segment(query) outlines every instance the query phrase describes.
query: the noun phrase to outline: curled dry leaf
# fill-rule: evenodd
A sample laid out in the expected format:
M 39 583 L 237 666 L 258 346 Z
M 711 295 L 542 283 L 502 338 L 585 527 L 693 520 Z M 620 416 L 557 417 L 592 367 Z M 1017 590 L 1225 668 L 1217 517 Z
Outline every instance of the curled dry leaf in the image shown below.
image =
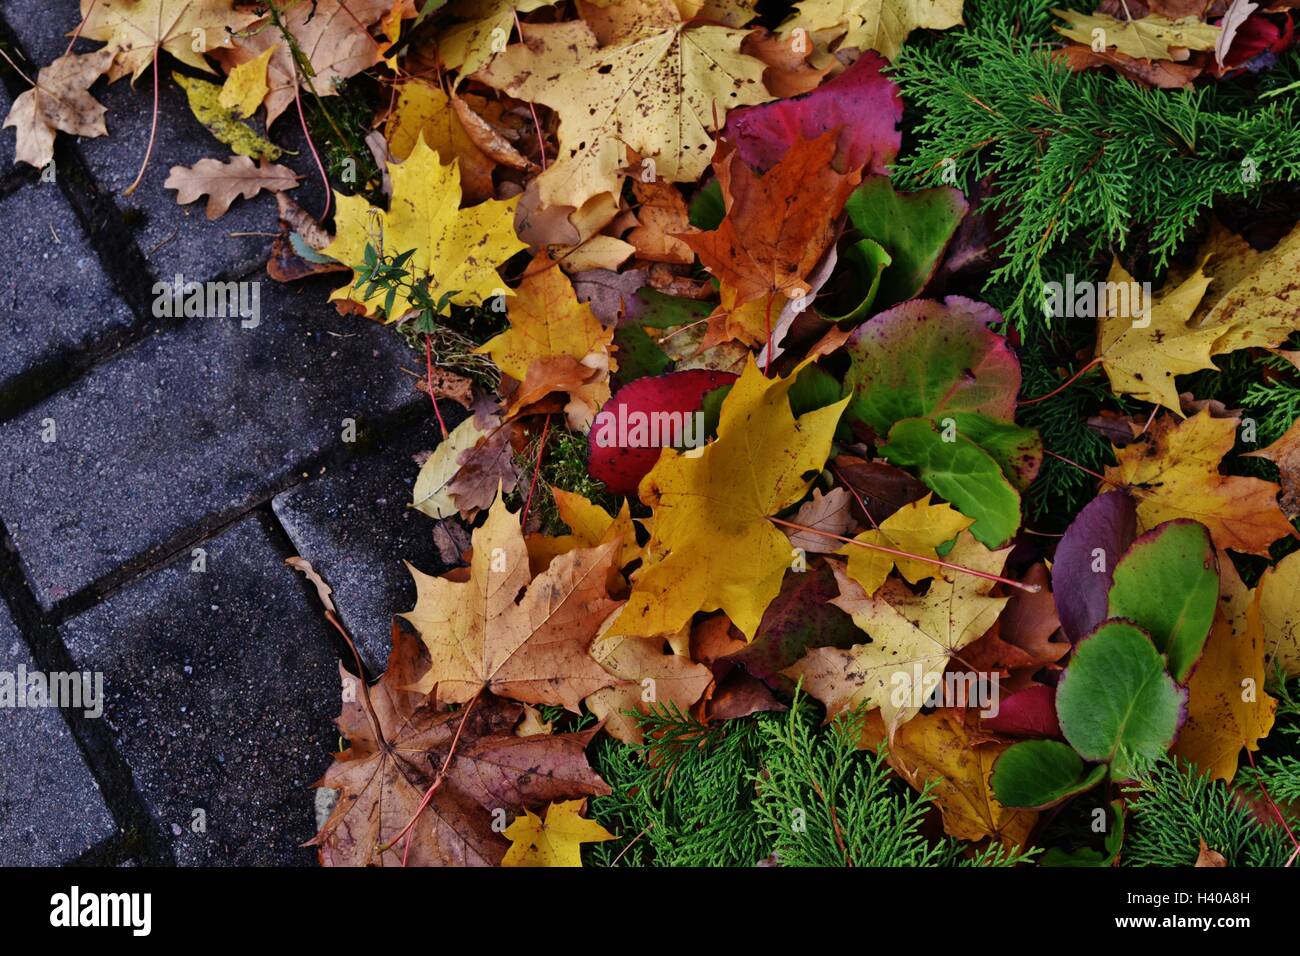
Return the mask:
M 55 131 L 91 138 L 107 135 L 105 108 L 89 94 L 88 89 L 112 64 L 115 52 L 106 48 L 84 55 L 72 54 L 58 58 L 38 72 L 35 87 L 16 97 L 4 123 L 5 128 L 14 127 L 18 133 L 14 160 L 40 168 L 52 161 Z

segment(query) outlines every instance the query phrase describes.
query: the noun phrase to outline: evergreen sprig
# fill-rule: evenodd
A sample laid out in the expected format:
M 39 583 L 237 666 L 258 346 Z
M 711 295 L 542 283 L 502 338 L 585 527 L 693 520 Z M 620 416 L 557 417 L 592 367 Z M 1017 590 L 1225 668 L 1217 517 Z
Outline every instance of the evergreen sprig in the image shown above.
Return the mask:
M 1112 253 L 1145 253 L 1152 273 L 1165 268 L 1205 211 L 1220 199 L 1257 197 L 1269 184 L 1300 178 L 1300 124 L 1296 123 L 1297 90 L 1267 98 L 1250 96 L 1231 81 L 1187 90 L 1149 90 L 1123 77 L 1100 72 L 1072 73 L 1056 58 L 1039 2 L 1012 17 L 1006 4 L 988 2 L 968 30 L 944 33 L 932 43 L 907 46 L 894 71 L 915 122 L 916 145 L 897 162 L 896 178 L 910 187 L 966 182 L 992 176 L 994 190 L 983 206 L 995 213 L 1007 233 L 1000 243 L 1002 262 L 990 277 L 989 288 L 1005 287 L 1004 314 L 1021 328 L 1044 321 L 1043 288 L 1087 261 L 1102 269 Z

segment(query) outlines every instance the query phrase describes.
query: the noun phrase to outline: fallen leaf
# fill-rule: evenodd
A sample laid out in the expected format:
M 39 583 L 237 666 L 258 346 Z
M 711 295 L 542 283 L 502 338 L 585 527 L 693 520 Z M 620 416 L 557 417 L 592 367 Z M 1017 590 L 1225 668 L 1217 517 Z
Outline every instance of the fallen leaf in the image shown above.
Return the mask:
M 1300 551 L 1285 557 L 1273 567 L 1265 571 L 1256 588 L 1255 599 L 1263 631 L 1265 658 L 1270 664 L 1279 664 L 1288 676 L 1300 676 L 1300 612 L 1297 608 L 1296 596 L 1300 591 Z
M 88 93 L 89 87 L 112 65 L 114 53 L 106 48 L 86 55 L 71 54 L 58 58 L 38 71 L 36 86 L 16 97 L 4 123 L 4 128 L 15 127 L 17 132 L 14 161 L 42 168 L 52 161 L 55 132 L 60 131 L 87 138 L 94 138 L 108 134 L 104 116 L 107 110 Z
M 238 155 L 274 161 L 284 153 L 282 149 L 259 135 L 229 109 L 219 103 L 221 87 L 214 83 L 173 72 L 172 77 L 185 91 L 190 108 L 195 117 L 218 140 L 231 148 Z
M 1197 858 L 1194 864 L 1195 868 L 1206 867 L 1220 868 L 1228 866 L 1226 858 L 1219 852 L 1209 848 L 1204 838 L 1199 839 L 1200 847 Z
M 623 634 L 650 636 L 678 631 L 696 611 L 722 609 L 748 638 L 754 635 L 767 605 L 777 594 L 792 557 L 788 540 L 766 517 L 799 500 L 810 487 L 806 473 L 819 471 L 826 459 L 833 431 L 846 402 L 839 402 L 794 419 L 786 396 L 798 371 L 783 379 L 767 379 L 751 359 L 722 404 L 717 441 L 687 454 L 664 448 L 654 469 L 640 482 L 640 499 L 654 508 L 654 522 L 644 564 L 634 575 L 629 601 L 615 627 Z
M 201 54 L 229 44 L 233 32 L 242 30 L 257 20 L 256 15 L 234 11 L 231 0 L 81 0 L 81 11 L 84 21 L 80 35 L 86 39 L 103 41 L 116 55 L 109 75 L 112 82 L 130 73 L 134 82 L 150 66 L 160 52 L 167 52 L 186 65 L 209 73 L 214 71 Z
M 915 29 L 945 29 L 962 23 L 962 0 L 803 0 L 795 5 L 795 12 L 780 27 L 778 32 L 790 42 L 793 31 L 801 29 L 818 40 L 821 47 L 839 40 L 838 49 L 854 48 L 877 51 L 892 61 L 896 59 L 905 39 Z
M 597 691 L 585 700 L 586 707 L 604 723 L 604 729 L 626 745 L 642 744 L 643 736 L 639 723 L 628 712 L 646 713 L 650 707 L 675 707 L 683 713 L 699 700 L 714 678 L 709 668 L 684 656 L 665 650 L 663 638 L 631 637 L 617 634 L 612 630 L 596 639 L 591 648 L 591 655 L 608 671 L 620 680 L 618 684 Z
M 528 13 L 552 4 L 554 0 L 489 0 L 486 4 L 479 0 L 459 0 L 447 9 L 455 15 L 471 19 L 448 28 L 440 38 L 438 53 L 445 67 L 459 72 L 457 84 L 464 78 L 475 73 L 490 61 L 498 51 L 503 50 L 514 28 L 516 14 Z
M 809 276 L 837 235 L 835 221 L 859 179 L 859 172 L 837 173 L 829 163 L 836 149 L 833 132 L 817 138 L 797 141 L 777 164 L 761 177 L 726 146 L 720 147 L 714 164 L 721 184 L 727 212 L 718 229 L 681 236 L 722 285 L 722 305 L 710 318 L 710 342 L 736 339 L 748 345 L 766 341 L 785 301 L 809 295 Z M 757 308 L 743 311 L 752 302 Z
M 468 581 L 431 577 L 410 567 L 417 588 L 416 608 L 402 616 L 417 628 L 431 658 L 431 669 L 419 680 L 418 689 L 433 694 L 440 705 L 467 702 L 485 690 L 526 703 L 562 705 L 576 713 L 581 699 L 617 681 L 588 654 L 588 647 L 600 624 L 619 606 L 606 595 L 606 577 L 617 556 L 617 543 L 577 550 L 556 557 L 544 573 L 531 580 L 527 551 L 516 517 L 499 498 L 489 511 L 486 523 L 473 533 L 473 553 Z
M 820 534 L 803 530 L 786 530 L 792 546 L 810 553 L 833 553 L 842 547 L 834 536 L 843 537 L 855 526 L 851 510 L 852 498 L 848 491 L 838 487 L 823 495 L 819 489 L 814 489 L 810 500 L 801 505 L 792 522 L 824 533 Z
M 495 196 L 492 174 L 495 163 L 480 150 L 465 128 L 449 97 L 436 83 L 417 78 L 394 84 L 396 98 L 385 125 L 385 137 L 394 160 L 404 161 L 410 156 L 420 138 L 442 159 L 457 161 L 465 199 L 477 203 Z
M 580 815 L 586 800 L 576 800 L 559 803 L 553 803 L 547 808 L 545 821 L 527 809 L 502 834 L 513 844 L 500 863 L 505 867 L 581 867 L 580 844 L 618 839 L 593 820 L 584 819 Z
M 826 705 L 828 718 L 858 706 L 879 707 L 890 735 L 919 712 L 933 684 L 962 649 L 990 630 L 1008 599 L 990 596 L 991 580 L 945 570 L 952 578 L 937 577 L 924 595 L 914 595 L 903 587 L 887 588 L 874 597 L 836 568 L 841 595 L 833 603 L 852 616 L 855 624 L 870 636 L 871 641 L 846 649 L 816 648 L 784 673 L 793 678 L 802 678 L 808 692 Z M 988 551 L 964 531 L 947 557 L 955 564 L 992 574 L 1000 572 L 1010 550 Z
M 336 238 L 322 253 L 357 269 L 362 267 L 367 243 L 389 257 L 416 250 L 406 267 L 428 281 L 428 291 L 435 303 L 446 293 L 451 303 L 477 306 L 498 295 L 512 295 L 497 271 L 500 264 L 525 247 L 514 234 L 513 215 L 517 200 L 489 200 L 467 209 L 460 209 L 460 178 L 457 164 L 442 165 L 437 154 L 419 139 L 406 162 L 388 167 L 393 180 L 393 198 L 388 212 L 372 208 L 363 197 L 336 194 Z M 333 292 L 331 300 L 348 299 L 360 303 L 369 314 L 384 305 L 385 291 L 377 288 L 371 297 L 362 299 L 363 291 L 349 285 Z M 405 292 L 398 292 L 389 322 L 397 321 L 413 307 Z
M 1238 424 L 1237 418 L 1216 418 L 1206 409 L 1183 421 L 1164 414 L 1157 419 L 1143 440 L 1114 451 L 1118 464 L 1105 470 L 1106 480 L 1137 498 L 1138 529 L 1143 532 L 1173 518 L 1189 518 L 1207 526 L 1217 548 L 1266 555 L 1273 540 L 1295 534 L 1277 502 L 1278 485 L 1255 478 L 1222 475 L 1219 470 L 1220 459 L 1233 448 Z
M 438 712 L 424 695 L 407 690 L 424 665 L 419 640 L 395 625 L 389 667 L 375 687 L 357 692 L 357 679 L 339 668 L 345 689 L 343 708 L 336 723 L 351 745 L 339 754 L 317 785 L 341 790 L 333 812 L 311 844 L 316 846 L 323 866 L 401 865 L 405 846 L 401 842 L 385 853 L 379 848 L 393 840 L 414 816 L 460 730 L 460 737 L 445 777 L 411 832 L 408 864 L 418 866 L 497 866 L 507 850 L 507 843 L 493 827 L 493 810 L 517 811 L 549 800 L 609 793 L 609 789 L 587 763 L 584 751 L 594 732 L 522 738 L 511 733 L 523 712 L 521 706 L 492 698 L 479 701 L 471 712 Z
M 1158 15 L 1150 15 L 1136 19 L 1119 20 L 1103 14 L 1087 15 L 1075 11 L 1052 9 L 1054 14 L 1066 21 L 1067 26 L 1053 25 L 1056 32 L 1081 43 L 1091 45 L 1096 37 L 1107 47 L 1136 58 L 1151 60 L 1186 60 L 1189 50 L 1213 50 L 1220 34 L 1219 28 L 1192 17 L 1174 20 Z
M 209 220 L 217 219 L 225 214 L 235 199 L 239 197 L 250 199 L 264 189 L 277 192 L 297 187 L 300 177 L 289 168 L 279 165 L 269 165 L 264 160 L 257 166 L 246 156 L 235 156 L 223 163 L 215 159 L 205 158 L 190 167 L 172 166 L 163 187 L 177 190 L 177 203 L 184 205 L 207 195 L 206 215 Z
M 932 503 L 928 494 L 922 499 L 905 505 L 874 528 L 860 533 L 854 540 L 862 543 L 883 546 L 922 557 L 939 558 L 937 548 L 971 526 L 973 520 L 956 511 L 946 503 Z M 846 544 L 837 553 L 847 556 L 847 574 L 869 595 L 875 594 L 894 567 L 912 585 L 941 573 L 940 567 L 933 563 L 902 557 L 877 550 Z
M 543 205 L 566 205 L 579 208 L 594 195 L 618 193 L 627 147 L 654 161 L 655 177 L 672 182 L 696 181 L 707 168 L 713 144 L 710 133 L 723 123 L 727 110 L 770 98 L 762 83 L 763 63 L 739 52 L 746 32 L 723 27 L 678 25 L 616 45 L 601 48 L 588 25 L 579 21 L 528 26 L 525 43 L 515 44 L 496 56 L 476 77 L 512 96 L 551 107 L 559 115 L 560 154 L 537 179 Z
M 230 72 L 222 86 L 218 102 L 222 107 L 232 110 L 236 115 L 246 118 L 251 116 L 261 104 L 269 91 L 267 80 L 267 69 L 270 58 L 278 47 L 272 46 L 253 59 L 235 66 Z
M 888 761 L 914 789 L 921 791 L 931 784 L 930 794 L 942 813 L 944 831 L 957 839 L 974 841 L 992 837 L 1009 846 L 1023 846 L 1038 818 L 1036 811 L 1004 807 L 995 797 L 990 782 L 994 762 L 1010 745 L 982 733 L 964 720 L 960 712 L 942 709 L 930 714 L 919 716 L 899 729 L 887 746 Z M 877 726 L 870 729 L 878 740 L 883 736 Z
M 1260 604 L 1243 585 L 1231 561 L 1223 560 L 1221 564 L 1221 593 L 1214 621 L 1202 654 L 1188 682 L 1187 717 L 1172 751 L 1175 755 L 1187 759 L 1212 778 L 1232 781 L 1242 749 L 1257 750 L 1260 741 L 1272 728 L 1277 702 L 1264 691 L 1266 681 L 1265 656 L 1266 644 Z

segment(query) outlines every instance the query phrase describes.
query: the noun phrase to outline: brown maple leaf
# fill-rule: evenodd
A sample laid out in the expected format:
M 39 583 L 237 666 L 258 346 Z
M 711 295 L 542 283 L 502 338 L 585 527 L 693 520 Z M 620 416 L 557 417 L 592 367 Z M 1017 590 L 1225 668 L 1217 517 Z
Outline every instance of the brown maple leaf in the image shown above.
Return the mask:
M 402 616 L 415 626 L 430 654 L 431 666 L 416 688 L 433 694 L 440 704 L 468 702 L 486 689 L 497 695 L 532 704 L 560 704 L 577 713 L 581 699 L 618 681 L 589 654 L 589 647 L 601 624 L 620 604 L 607 596 L 606 579 L 619 557 L 621 542 L 617 540 L 592 548 L 578 548 L 556 557 L 542 574 L 531 580 L 528 555 L 517 518 L 498 496 L 485 523 L 472 535 L 473 553 L 467 581 L 431 577 L 411 568 L 417 590 L 416 608 Z
M 345 700 L 336 725 L 350 742 L 316 786 L 340 789 L 338 803 L 314 840 L 322 865 L 490 866 L 498 864 L 509 845 L 492 823 L 503 811 L 512 815 L 549 802 L 611 792 L 586 761 L 584 751 L 597 729 L 582 733 L 519 737 L 512 732 L 524 715 L 523 707 L 488 695 L 461 711 L 438 712 L 429 697 L 408 688 L 429 662 L 418 640 L 395 623 L 389 668 L 374 688 L 367 688 L 341 668 Z
M 40 70 L 34 87 L 16 98 L 4 122 L 4 128 L 15 127 L 17 132 L 15 162 L 25 162 L 40 169 L 53 160 L 53 147 L 56 130 L 89 138 L 107 135 L 105 108 L 90 95 L 88 88 L 113 64 L 114 52 L 106 48 L 87 54 L 62 56 Z

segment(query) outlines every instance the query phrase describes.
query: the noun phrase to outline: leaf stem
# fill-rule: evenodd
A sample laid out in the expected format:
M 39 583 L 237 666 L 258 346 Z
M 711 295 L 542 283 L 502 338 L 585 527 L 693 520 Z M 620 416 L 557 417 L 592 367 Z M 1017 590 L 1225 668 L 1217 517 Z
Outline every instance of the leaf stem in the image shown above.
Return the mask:
M 833 539 L 855 546 L 886 553 L 895 556 L 930 564 L 1006 585 L 1031 593 L 1038 593 L 1042 588 L 1036 584 L 1028 584 L 1001 576 L 944 561 L 940 559 L 923 556 L 885 546 L 868 543 L 809 526 L 769 516 L 768 520 L 776 524 Z

